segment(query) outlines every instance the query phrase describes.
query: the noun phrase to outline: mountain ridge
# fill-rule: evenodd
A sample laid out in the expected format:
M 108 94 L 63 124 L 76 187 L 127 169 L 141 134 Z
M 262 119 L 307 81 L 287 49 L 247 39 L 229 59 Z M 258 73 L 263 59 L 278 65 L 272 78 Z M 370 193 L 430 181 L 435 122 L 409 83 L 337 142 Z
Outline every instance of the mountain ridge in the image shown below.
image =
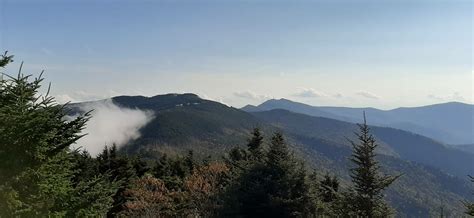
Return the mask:
M 167 94 L 150 97 L 136 96 L 119 96 L 112 98 L 113 102 L 121 107 L 145 110 L 154 112 L 154 119 L 140 130 L 141 136 L 123 147 L 122 152 L 134 154 L 153 160 L 159 157 L 161 153 L 174 152 L 183 153 L 192 149 L 196 155 L 204 157 L 208 155 L 220 157 L 235 146 L 245 146 L 250 132 L 254 127 L 260 127 L 266 137 L 276 131 L 280 131 L 285 135 L 296 154 L 305 160 L 309 166 L 323 172 L 328 171 L 342 177 L 346 183 L 350 180 L 347 173 L 350 166 L 348 159 L 352 149 L 346 138 L 353 139 L 353 132 L 357 130 L 357 126 L 353 123 L 322 117 L 316 117 L 281 109 L 270 111 L 249 113 L 220 103 L 200 98 L 196 95 Z M 456 170 L 457 165 L 436 166 L 445 162 L 434 163 L 423 160 L 414 160 L 418 155 L 431 156 L 421 150 L 412 157 L 407 157 L 407 153 L 417 145 L 416 134 L 406 132 L 389 128 L 383 128 L 381 132 L 376 127 L 371 126 L 383 152 L 379 152 L 378 157 L 388 174 L 397 174 L 402 172 L 406 175 L 387 192 L 387 196 L 399 213 L 407 215 L 420 213 L 424 216 L 434 215 L 432 209 L 444 205 L 447 212 L 454 214 L 462 208 L 461 199 L 469 199 L 473 196 L 469 195 L 470 185 L 468 180 L 463 178 L 466 169 L 460 168 L 462 172 L 449 172 L 449 168 Z M 439 143 L 426 139 L 426 147 L 434 146 L 443 151 L 437 153 L 445 154 Z M 409 143 L 401 145 L 394 141 L 393 134 L 397 137 L 406 137 Z M 451 157 L 449 151 L 446 157 Z M 449 158 L 457 160 L 462 158 Z
M 241 109 L 248 107 L 254 107 L 258 108 L 258 107 L 266 102 L 271 101 L 285 101 L 295 103 L 299 103 L 314 107 L 327 108 L 333 108 L 354 109 L 373 109 L 381 111 L 386 111 L 384 112 L 400 109 L 406 109 L 419 108 L 435 106 L 446 105 L 460 105 L 474 107 L 474 104 L 464 103 L 466 102 L 453 101 L 449 101 L 447 102 L 430 104 L 417 106 L 400 106 L 395 108 L 389 109 L 382 109 L 374 107 L 360 107 L 340 106 L 320 105 L 318 106 L 300 102 L 293 100 L 285 98 L 273 98 L 265 101 L 257 105 L 249 104 L 248 104 L 240 108 Z
M 430 137 L 447 144 L 465 144 L 474 143 L 474 105 L 458 102 L 451 102 L 429 105 L 418 107 L 401 107 L 389 110 L 382 110 L 371 107 L 361 108 L 318 106 L 313 106 L 306 104 L 285 99 L 271 99 L 257 106 L 247 106 L 241 109 L 251 112 L 263 111 L 280 108 L 313 116 L 325 117 L 354 123 L 358 123 L 362 121 L 361 117 L 364 111 L 367 114 L 373 125 L 383 126 L 401 129 L 413 132 Z

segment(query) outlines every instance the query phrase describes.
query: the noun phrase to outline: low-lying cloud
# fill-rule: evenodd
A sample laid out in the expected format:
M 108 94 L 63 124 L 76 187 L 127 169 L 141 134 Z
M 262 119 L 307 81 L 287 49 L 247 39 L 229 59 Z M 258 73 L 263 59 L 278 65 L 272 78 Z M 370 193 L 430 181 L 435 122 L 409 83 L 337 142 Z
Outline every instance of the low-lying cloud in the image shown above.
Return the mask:
M 251 91 L 244 91 L 240 92 L 236 92 L 235 91 L 234 96 L 247 99 L 256 100 L 264 100 L 269 99 L 272 97 L 265 95 L 257 94 Z
M 73 103 L 91 101 L 95 101 L 101 99 L 108 98 L 108 96 L 103 95 L 105 96 L 96 95 L 89 93 L 81 91 L 77 91 L 79 92 L 76 92 L 68 94 L 58 94 L 54 95 L 55 99 L 57 102 L 62 104 L 69 103 Z
M 377 100 L 381 98 L 381 97 L 373 93 L 372 93 L 365 91 L 360 91 L 355 94 L 366 98 L 372 99 L 376 99 Z
M 454 93 L 446 95 L 438 95 L 432 94 L 428 95 L 428 99 L 429 98 L 441 101 L 465 101 L 465 98 L 458 92 L 454 92 Z
M 293 96 L 307 98 L 315 98 L 324 97 L 328 97 L 329 95 L 323 92 L 315 90 L 316 89 L 310 88 L 300 88 L 301 90 L 293 95 Z
M 87 134 L 76 143 L 76 147 L 86 150 L 93 156 L 95 156 L 101 152 L 106 145 L 110 147 L 113 143 L 119 147 L 124 145 L 130 141 L 139 138 L 140 134 L 139 130 L 151 121 L 154 117 L 153 113 L 149 111 L 145 111 L 137 109 L 122 108 L 115 104 L 114 104 L 112 100 L 106 100 L 97 102 L 84 104 L 80 109 L 85 112 L 92 110 L 92 117 L 87 124 L 86 129 L 82 132 Z

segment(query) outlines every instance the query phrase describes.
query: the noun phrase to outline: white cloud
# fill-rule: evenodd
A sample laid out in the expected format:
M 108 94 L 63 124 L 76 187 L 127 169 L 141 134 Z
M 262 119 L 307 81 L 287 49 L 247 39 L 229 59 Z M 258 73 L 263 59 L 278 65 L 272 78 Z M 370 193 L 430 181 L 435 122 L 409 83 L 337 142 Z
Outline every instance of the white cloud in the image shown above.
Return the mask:
M 76 102 L 76 100 L 74 98 L 67 94 L 57 94 L 59 95 L 54 95 L 55 100 L 59 103 L 62 104 L 64 104 L 70 102 Z
M 226 103 L 226 100 L 225 102 L 224 97 L 220 97 L 214 98 L 203 93 L 198 93 L 197 95 L 201 98 L 206 100 L 215 101 L 213 102 L 218 102 L 227 106 L 230 106 L 230 104 Z
M 195 93 L 202 99 L 213 101 L 217 101 L 216 99 L 204 93 Z
M 69 93 L 63 94 L 54 94 L 52 95 L 58 103 L 63 104 L 68 102 L 75 103 L 80 102 L 95 101 L 110 98 L 115 96 L 126 95 L 138 95 L 145 96 L 145 95 L 142 91 L 129 89 L 125 91 L 126 94 L 112 90 L 110 90 L 101 94 L 97 94 L 84 91 L 77 91 Z
M 432 99 L 444 101 L 445 100 L 444 97 L 439 96 L 437 95 L 431 94 L 427 96 L 427 97 Z
M 83 91 L 77 91 L 72 93 L 66 94 L 57 94 L 53 95 L 58 103 L 65 104 L 63 103 L 72 102 L 70 103 L 89 101 L 93 101 L 108 98 L 112 95 L 98 95 L 91 93 L 90 93 Z
M 225 105 L 229 107 L 232 106 L 230 104 L 226 102 L 225 98 L 221 97 L 219 98 L 213 101 L 215 101 Z
M 324 97 L 328 97 L 329 95 L 323 92 L 315 90 L 316 89 L 310 88 L 300 88 L 301 90 L 293 95 L 293 96 L 307 98 L 313 98 Z
M 93 156 L 95 156 L 103 150 L 105 146 L 115 144 L 119 147 L 124 145 L 130 141 L 139 138 L 140 134 L 139 130 L 152 120 L 154 116 L 152 112 L 126 108 L 122 108 L 113 103 L 112 100 L 105 100 L 96 102 L 84 104 L 80 109 L 83 111 L 88 111 L 92 110 L 92 117 L 87 124 L 84 131 L 87 135 L 80 139 L 75 146 L 88 151 Z
M 446 95 L 439 95 L 431 94 L 427 96 L 429 98 L 441 101 L 465 101 L 466 99 L 458 92 L 454 92 L 454 93 Z
M 357 93 L 355 94 L 366 98 L 373 99 L 381 99 L 381 97 L 373 93 L 365 91 L 364 91 L 355 92 Z
M 238 97 L 247 99 L 258 100 L 262 100 L 269 99 L 272 97 L 265 95 L 257 94 L 251 91 L 244 91 L 240 92 L 234 92 L 233 94 Z

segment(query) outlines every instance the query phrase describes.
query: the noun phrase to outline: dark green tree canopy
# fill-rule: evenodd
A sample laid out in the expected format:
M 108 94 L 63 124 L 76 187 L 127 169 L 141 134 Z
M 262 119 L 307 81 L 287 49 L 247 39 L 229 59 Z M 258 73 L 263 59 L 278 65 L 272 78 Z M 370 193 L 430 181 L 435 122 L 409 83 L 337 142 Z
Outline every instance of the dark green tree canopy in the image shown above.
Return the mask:
M 71 150 L 71 145 L 83 136 L 81 132 L 89 118 L 89 113 L 72 119 L 65 116 L 67 112 L 64 105 L 57 104 L 53 97 L 49 96 L 49 90 L 43 95 L 39 91 L 43 82 L 42 74 L 36 78 L 21 73 L 22 64 L 16 77 L 3 74 L 0 83 L 0 216 L 8 217 L 13 216 L 65 216 L 70 215 L 95 216 L 104 215 L 111 206 L 112 196 L 116 188 L 115 183 L 108 183 L 100 174 L 87 178 L 78 177 L 76 157 Z M 13 60 L 5 53 L 0 60 L 1 69 Z
M 354 193 L 354 204 L 355 212 L 358 216 L 367 217 L 383 217 L 389 215 L 388 205 L 384 201 L 382 192 L 400 176 L 381 175 L 379 163 L 376 159 L 376 155 L 375 150 L 378 146 L 374 137 L 370 132 L 370 129 L 366 121 L 365 112 L 364 114 L 364 123 L 359 125 L 360 132 L 356 134 L 358 140 L 357 142 L 351 141 L 353 148 L 353 153 L 350 159 L 353 163 L 356 166 L 350 170 L 350 175 L 352 180 Z
M 252 134 L 252 136 L 249 140 L 248 144 L 247 145 L 249 151 L 253 157 L 253 158 L 257 159 L 261 159 L 263 155 L 263 136 L 259 128 L 254 128 L 254 129 L 251 134 Z

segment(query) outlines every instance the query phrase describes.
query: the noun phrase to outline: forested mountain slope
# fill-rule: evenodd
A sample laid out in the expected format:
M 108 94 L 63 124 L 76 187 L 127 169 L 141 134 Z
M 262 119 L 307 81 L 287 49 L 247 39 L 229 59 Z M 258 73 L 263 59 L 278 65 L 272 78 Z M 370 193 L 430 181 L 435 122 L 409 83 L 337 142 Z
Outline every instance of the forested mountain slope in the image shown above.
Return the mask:
M 450 148 L 431 139 L 420 135 L 405 131 L 391 128 L 381 127 L 372 127 L 374 135 L 378 138 L 380 145 L 380 153 L 398 157 L 405 160 L 417 162 L 441 169 L 448 173 L 456 175 L 461 177 L 470 174 L 474 169 L 474 155 L 454 149 Z M 295 134 L 320 138 L 340 144 L 350 146 L 347 138 L 352 138 L 356 128 L 355 124 L 319 117 L 313 117 L 284 110 L 279 109 L 269 111 L 252 113 L 265 121 Z M 368 119 L 370 123 L 370 117 Z
M 215 102 L 202 99 L 193 94 L 170 94 L 151 97 L 133 96 L 113 97 L 112 102 L 122 107 L 153 111 L 154 119 L 140 130 L 141 137 L 131 142 L 123 148 L 124 152 L 136 154 L 153 159 L 161 153 L 182 152 L 191 149 L 198 155 L 219 157 L 235 146 L 245 146 L 249 132 L 255 127 L 260 127 L 268 137 L 272 131 L 282 131 L 294 147 L 296 154 L 304 159 L 310 167 L 317 169 L 322 174 L 327 171 L 341 176 L 348 182 L 349 157 L 351 153 L 351 148 L 347 140 L 352 138 L 357 125 L 332 119 L 314 117 L 282 110 L 250 113 Z M 468 161 L 472 158 L 448 149 L 433 140 L 407 132 L 389 128 L 373 127 L 373 131 L 380 143 L 379 158 L 385 169 L 392 174 L 402 173 L 404 175 L 389 189 L 387 197 L 400 214 L 428 216 L 435 214 L 441 205 L 447 213 L 462 215 L 462 205 L 460 200 L 471 198 L 469 184 L 467 178 L 453 176 L 448 174 L 461 174 L 469 170 Z M 440 152 L 455 160 L 463 161 L 466 166 L 457 168 L 456 163 L 448 164 L 450 160 L 438 160 L 434 163 L 429 161 L 430 152 Z M 71 106 L 78 109 L 80 103 Z M 440 164 L 441 171 L 435 167 Z

